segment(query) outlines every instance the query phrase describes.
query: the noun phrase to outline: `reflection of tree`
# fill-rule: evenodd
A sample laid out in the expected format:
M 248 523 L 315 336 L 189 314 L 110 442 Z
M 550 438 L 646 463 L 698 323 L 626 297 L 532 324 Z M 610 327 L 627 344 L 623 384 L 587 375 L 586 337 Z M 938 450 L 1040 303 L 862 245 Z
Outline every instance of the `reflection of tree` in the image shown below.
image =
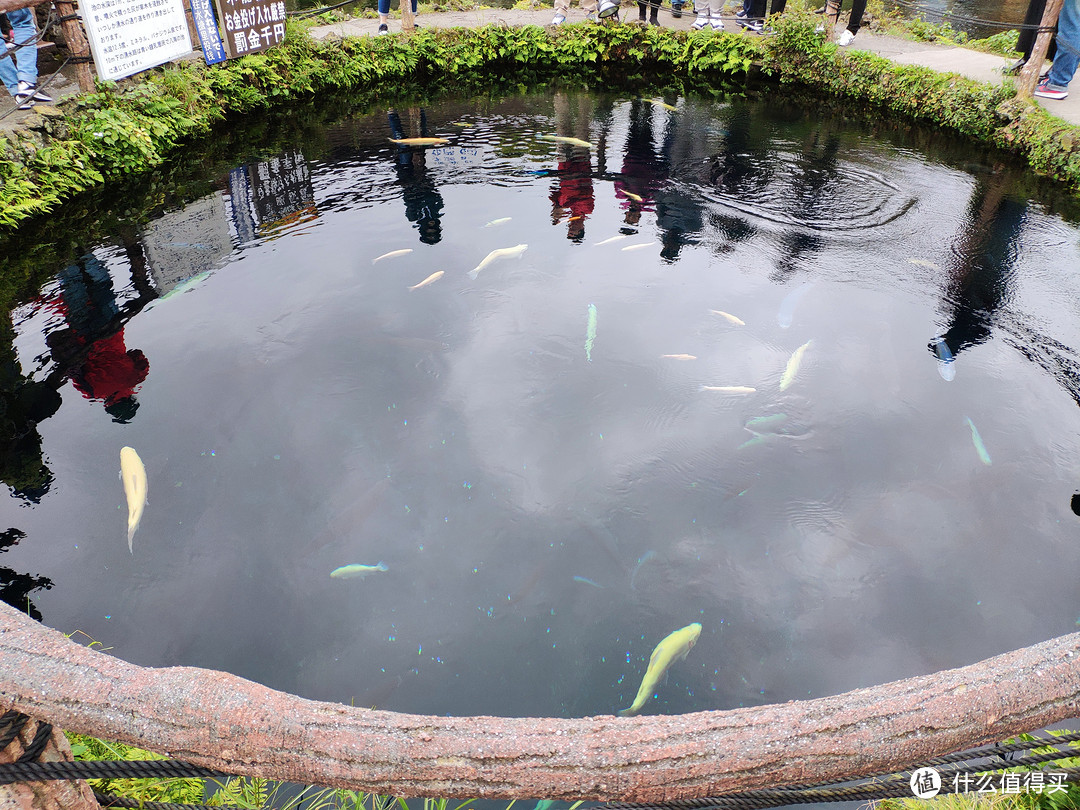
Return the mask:
M 584 239 L 586 218 L 594 212 L 594 198 L 590 149 L 562 143 L 558 148 L 559 158 L 556 179 L 549 194 L 552 204 L 552 224 L 557 224 L 565 219 L 567 223 L 567 239 L 579 243 Z M 583 93 L 578 94 L 576 115 L 572 112 L 569 99 L 565 93 L 556 92 L 554 98 L 557 134 L 566 137 L 575 137 L 586 141 L 590 141 L 591 95 Z
M 418 227 L 420 241 L 425 244 L 437 244 L 441 238 L 441 225 L 440 220 L 444 203 L 427 168 L 424 148 L 397 144 L 395 154 L 397 180 L 402 187 L 407 219 Z M 396 111 L 391 110 L 388 114 L 389 125 L 394 139 L 404 139 L 406 135 L 400 116 Z M 410 118 L 418 120 L 418 126 L 414 123 L 414 129 L 419 129 L 419 137 L 429 137 L 425 110 L 410 110 Z
M 21 574 L 0 565 L 0 600 L 38 621 L 42 621 L 42 615 L 29 598 L 30 592 L 39 589 L 50 589 L 54 583 L 47 577 L 33 577 L 25 574 Z M 15 545 L 27 535 L 14 527 L 0 533 L 0 552 L 6 551 L 10 547 Z

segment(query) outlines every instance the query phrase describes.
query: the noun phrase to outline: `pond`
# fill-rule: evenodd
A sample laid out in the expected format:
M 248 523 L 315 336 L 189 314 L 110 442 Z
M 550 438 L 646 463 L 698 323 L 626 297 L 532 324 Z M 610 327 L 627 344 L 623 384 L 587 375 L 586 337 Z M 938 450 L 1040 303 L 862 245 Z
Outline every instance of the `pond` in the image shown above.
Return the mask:
M 145 219 L 131 198 L 112 200 L 119 217 L 108 235 L 65 233 L 79 208 L 56 212 L 32 239 L 63 238 L 80 247 L 35 260 L 26 239 L 3 246 L 9 269 L 46 278 L 10 314 L 0 580 L 6 600 L 133 663 L 217 668 L 310 698 L 416 713 L 575 716 L 611 713 L 631 705 L 654 646 L 673 630 L 699 622 L 701 638 L 655 689 L 644 713 L 682 713 L 815 697 L 968 663 L 1074 630 L 1080 610 L 1077 492 L 1080 487 L 1080 217 L 1074 203 L 997 156 L 905 126 L 863 124 L 777 95 L 661 96 L 551 90 L 369 110 L 317 125 L 302 118 L 277 152 L 237 151 L 223 163 L 191 157 L 194 193 Z M 144 466 L 150 496 L 129 544 L 125 490 L 118 476 L 121 447 L 134 447 Z M 391 142 L 415 136 L 447 139 L 429 147 Z M 353 564 L 366 576 L 331 576 Z

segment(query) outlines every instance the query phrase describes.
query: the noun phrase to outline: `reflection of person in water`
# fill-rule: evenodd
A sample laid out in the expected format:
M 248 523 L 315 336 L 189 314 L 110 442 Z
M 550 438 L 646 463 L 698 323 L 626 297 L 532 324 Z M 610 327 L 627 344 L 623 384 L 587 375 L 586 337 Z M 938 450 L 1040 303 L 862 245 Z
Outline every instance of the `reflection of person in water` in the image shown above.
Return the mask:
M 42 620 L 42 615 L 29 597 L 31 591 L 39 589 L 51 589 L 53 583 L 49 578 L 17 573 L 12 569 L 0 565 L 0 600 L 38 621 Z M 27 535 L 14 527 L 0 533 L 0 552 L 6 551 L 10 547 L 15 545 Z
M 45 337 L 54 357 L 76 388 L 88 399 L 104 401 L 105 409 L 118 422 L 129 422 L 138 408 L 134 390 L 146 379 L 149 368 L 148 360 L 139 349 L 126 349 L 123 331 L 124 320 L 118 307 L 107 268 L 92 254 L 87 254 L 79 263 L 69 266 L 59 274 L 59 296 L 50 303 L 64 318 L 68 328 L 49 332 Z
M 967 216 L 959 228 L 960 235 L 954 243 L 950 262 L 947 268 L 948 278 L 942 301 L 948 309 L 948 326 L 942 335 L 930 342 L 928 349 L 939 359 L 952 358 L 968 347 L 982 343 L 991 338 L 994 314 L 1006 299 L 1015 253 L 1013 246 L 1023 225 L 1026 205 L 1006 196 L 1006 191 L 1013 183 L 1012 173 L 999 168 L 991 174 L 980 176 L 970 201 Z
M 425 244 L 437 244 L 441 238 L 441 227 L 440 220 L 444 202 L 426 168 L 425 148 L 396 143 L 395 155 L 397 178 L 402 187 L 407 219 L 418 227 L 420 241 Z M 389 125 L 394 139 L 403 139 L 407 137 L 399 114 L 392 109 L 388 114 Z M 425 111 L 421 109 L 419 113 L 419 137 L 429 137 Z
M 552 225 L 567 220 L 567 239 L 579 243 L 584 239 L 586 219 L 594 210 L 594 199 L 591 154 L 588 148 L 564 144 L 558 146 L 559 159 L 556 182 L 549 193 L 552 204 Z M 585 94 L 579 94 L 577 116 L 572 115 L 569 98 L 564 93 L 556 92 L 554 99 L 557 135 L 589 141 L 589 130 L 591 111 L 589 97 Z
M 628 225 L 638 225 L 642 212 L 655 210 L 655 196 L 666 180 L 666 167 L 661 166 L 654 151 L 652 127 L 653 106 L 649 102 L 634 98 L 631 102 L 629 129 L 621 174 L 614 184 L 616 197 L 624 211 L 624 222 Z

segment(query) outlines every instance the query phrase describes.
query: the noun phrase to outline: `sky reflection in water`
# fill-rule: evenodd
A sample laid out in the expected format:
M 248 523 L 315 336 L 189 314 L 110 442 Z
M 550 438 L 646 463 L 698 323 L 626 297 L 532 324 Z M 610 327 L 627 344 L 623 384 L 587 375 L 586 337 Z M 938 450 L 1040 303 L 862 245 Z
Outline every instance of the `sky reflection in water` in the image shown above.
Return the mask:
M 215 193 L 85 251 L 14 313 L 14 414 L 4 475 L 10 485 L 0 575 L 7 601 L 40 611 L 50 627 L 84 631 L 138 664 L 216 667 L 309 697 L 421 713 L 577 716 L 611 712 L 630 704 L 653 646 L 671 630 L 700 621 L 702 636 L 644 709 L 672 713 L 811 697 L 957 665 L 1070 631 L 1079 612 L 1074 494 L 1080 488 L 1077 227 L 1018 194 L 1019 176 L 1001 165 L 970 173 L 891 136 L 876 138 L 828 119 L 742 100 L 638 99 L 562 93 L 389 111 L 340 123 L 286 153 L 233 170 Z M 149 503 L 128 554 L 118 452 L 124 444 L 137 448 L 149 476 Z M 342 565 L 382 565 L 359 578 L 329 578 Z M 450 143 L 425 149 L 388 140 L 435 135 Z M 527 247 L 468 276 L 495 249 Z M 541 133 L 592 143 L 592 149 L 537 138 Z

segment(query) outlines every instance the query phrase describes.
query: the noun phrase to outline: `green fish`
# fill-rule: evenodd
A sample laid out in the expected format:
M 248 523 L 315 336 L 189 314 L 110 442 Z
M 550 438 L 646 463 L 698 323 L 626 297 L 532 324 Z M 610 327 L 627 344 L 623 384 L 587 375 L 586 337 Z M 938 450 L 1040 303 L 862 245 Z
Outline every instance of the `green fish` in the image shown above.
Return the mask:
M 698 640 L 702 627 L 700 623 L 694 623 L 673 632 L 664 638 L 653 651 L 646 672 L 633 703 L 630 707 L 617 712 L 621 716 L 631 716 L 637 714 L 652 695 L 663 676 L 673 664 L 684 659 Z
M 330 574 L 330 578 L 341 579 L 351 579 L 356 578 L 361 579 L 372 573 L 388 571 L 388 567 L 385 563 L 381 561 L 375 565 L 353 564 L 342 566 L 333 570 Z
M 777 413 L 766 416 L 761 416 L 752 418 L 746 422 L 744 427 L 752 432 L 757 433 L 768 430 L 778 425 L 787 419 L 786 413 Z
M 973 443 L 979 457 L 982 463 L 988 466 L 992 464 L 992 460 L 975 425 L 969 417 L 964 417 L 970 429 Z
M 586 334 L 585 349 L 587 360 L 591 362 L 591 354 L 596 335 L 597 323 L 597 309 L 595 305 L 591 303 L 588 306 L 587 330 Z

